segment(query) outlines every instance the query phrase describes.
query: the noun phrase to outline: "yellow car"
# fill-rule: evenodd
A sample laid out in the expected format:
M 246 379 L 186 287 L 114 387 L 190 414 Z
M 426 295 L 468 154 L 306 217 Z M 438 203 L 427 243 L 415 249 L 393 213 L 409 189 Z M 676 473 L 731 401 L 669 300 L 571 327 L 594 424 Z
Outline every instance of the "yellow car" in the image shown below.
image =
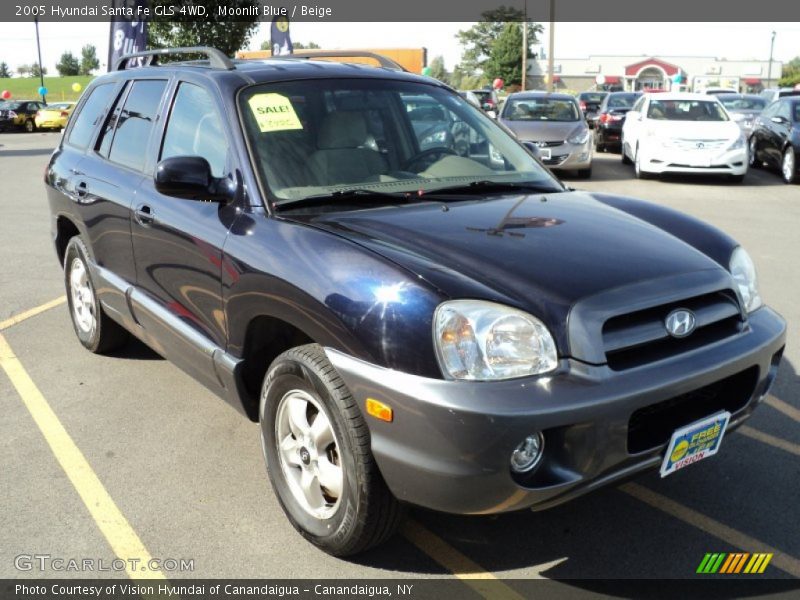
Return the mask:
M 35 118 L 35 124 L 38 129 L 63 129 L 66 125 L 69 117 L 76 104 L 75 102 L 61 102 L 48 105 L 37 112 Z

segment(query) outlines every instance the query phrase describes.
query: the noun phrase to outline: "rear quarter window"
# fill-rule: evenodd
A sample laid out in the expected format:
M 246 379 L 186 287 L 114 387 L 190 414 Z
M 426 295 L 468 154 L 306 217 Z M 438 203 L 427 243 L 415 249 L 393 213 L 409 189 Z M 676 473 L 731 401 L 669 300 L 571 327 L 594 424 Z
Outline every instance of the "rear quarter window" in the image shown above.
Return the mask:
M 110 101 L 115 87 L 112 83 L 98 85 L 91 90 L 88 97 L 72 120 L 72 127 L 69 134 L 68 144 L 81 149 L 88 148 L 96 126 L 102 118 L 106 107 Z
M 123 108 L 116 120 L 116 126 L 109 154 L 109 160 L 140 172 L 145 164 L 150 137 L 156 118 L 161 99 L 167 84 L 167 80 L 139 80 L 134 82 Z

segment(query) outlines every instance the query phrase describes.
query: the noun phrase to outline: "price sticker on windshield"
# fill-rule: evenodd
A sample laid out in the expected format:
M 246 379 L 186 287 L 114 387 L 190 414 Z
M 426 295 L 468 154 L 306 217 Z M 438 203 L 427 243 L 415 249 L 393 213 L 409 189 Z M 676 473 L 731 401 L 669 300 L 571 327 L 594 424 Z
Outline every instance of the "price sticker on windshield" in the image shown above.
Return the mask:
M 268 132 L 304 129 L 288 97 L 276 93 L 255 94 L 248 102 L 261 132 Z

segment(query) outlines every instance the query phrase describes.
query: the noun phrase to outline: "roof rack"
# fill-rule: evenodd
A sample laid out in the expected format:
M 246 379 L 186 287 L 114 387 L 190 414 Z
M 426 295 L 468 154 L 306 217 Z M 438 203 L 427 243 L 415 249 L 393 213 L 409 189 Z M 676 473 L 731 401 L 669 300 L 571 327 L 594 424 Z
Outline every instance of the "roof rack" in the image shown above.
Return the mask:
M 305 60 L 317 58 L 346 58 L 350 57 L 361 58 L 370 58 L 376 60 L 381 67 L 393 70 L 408 72 L 402 65 L 387 57 L 373 52 L 357 50 L 321 51 L 312 50 L 310 51 L 294 52 L 293 54 L 276 56 L 271 58 L 290 59 L 305 59 Z
M 118 59 L 113 70 L 117 71 L 126 70 L 129 59 L 138 58 L 145 58 L 145 66 L 155 66 L 159 64 L 158 56 L 177 54 L 202 54 L 206 56 L 209 62 L 210 67 L 219 69 L 232 70 L 236 68 L 232 60 L 219 50 L 215 48 L 203 46 L 187 47 L 156 49 L 125 55 Z

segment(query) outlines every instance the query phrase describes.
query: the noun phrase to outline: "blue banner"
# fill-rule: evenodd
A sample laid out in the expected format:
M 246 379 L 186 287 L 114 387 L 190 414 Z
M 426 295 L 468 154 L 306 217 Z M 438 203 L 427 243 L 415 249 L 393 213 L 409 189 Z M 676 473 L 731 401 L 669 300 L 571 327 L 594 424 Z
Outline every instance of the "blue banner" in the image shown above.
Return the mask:
M 283 15 L 273 18 L 270 31 L 272 56 L 288 55 L 293 53 L 293 46 L 290 35 L 288 18 Z
M 111 21 L 108 60 L 107 67 L 109 71 L 113 70 L 119 58 L 125 55 L 146 50 L 147 40 L 147 21 Z M 136 7 L 146 7 L 148 0 L 113 0 L 113 7 L 129 7 L 133 10 L 133 14 L 144 14 Z

